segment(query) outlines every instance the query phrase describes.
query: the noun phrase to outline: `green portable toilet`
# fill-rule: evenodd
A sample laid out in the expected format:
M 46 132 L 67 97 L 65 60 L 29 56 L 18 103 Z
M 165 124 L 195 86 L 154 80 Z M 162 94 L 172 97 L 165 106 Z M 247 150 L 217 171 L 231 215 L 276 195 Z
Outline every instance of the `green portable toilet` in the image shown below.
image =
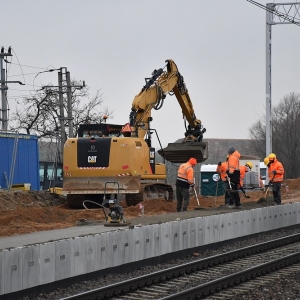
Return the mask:
M 217 165 L 213 165 L 209 164 L 210 165 L 201 165 L 200 174 L 201 172 L 201 195 L 206 196 L 216 196 L 224 195 L 225 191 L 224 190 L 223 183 L 219 177 L 218 173 L 216 171 Z

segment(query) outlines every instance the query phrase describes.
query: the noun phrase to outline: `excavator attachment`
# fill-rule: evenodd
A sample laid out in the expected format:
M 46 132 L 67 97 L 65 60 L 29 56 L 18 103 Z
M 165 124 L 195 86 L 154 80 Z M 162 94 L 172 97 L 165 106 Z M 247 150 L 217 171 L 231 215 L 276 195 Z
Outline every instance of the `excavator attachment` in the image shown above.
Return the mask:
M 186 162 L 192 157 L 196 158 L 197 162 L 200 163 L 205 161 L 208 157 L 208 143 L 206 142 L 184 141 L 186 142 L 169 143 L 167 147 L 158 151 L 158 153 L 168 161 L 172 163 L 182 163 Z

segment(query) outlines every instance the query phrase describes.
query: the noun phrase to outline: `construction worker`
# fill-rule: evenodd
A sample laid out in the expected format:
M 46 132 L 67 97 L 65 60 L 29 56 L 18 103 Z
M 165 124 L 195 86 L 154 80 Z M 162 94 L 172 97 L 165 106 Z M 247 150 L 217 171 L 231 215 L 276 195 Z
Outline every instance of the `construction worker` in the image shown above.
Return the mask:
M 240 176 L 239 161 L 241 154 L 232 146 L 231 145 L 228 149 L 228 156 L 229 154 L 228 160 L 227 179 L 229 183 L 230 189 L 234 192 L 231 192 L 231 197 L 234 199 L 235 203 L 235 208 L 240 208 L 241 204 L 240 203 L 240 198 L 238 190 L 238 186 L 240 182 Z M 234 207 L 232 206 L 231 202 L 229 207 Z
M 246 172 L 252 171 L 251 170 L 253 166 L 252 162 L 249 162 L 248 160 L 244 166 L 240 166 L 240 182 L 239 184 L 242 188 L 243 186 L 243 180 L 246 174 Z
M 268 170 L 269 184 L 273 184 L 273 197 L 274 205 L 282 204 L 281 203 L 281 184 L 283 180 L 284 174 L 284 168 L 281 162 L 277 160 L 275 153 L 271 153 L 268 158 L 269 159 Z
M 252 162 L 247 161 L 245 165 L 241 166 L 240 167 L 240 176 L 239 189 L 242 191 L 246 198 L 250 198 L 247 196 L 246 197 L 246 193 L 243 187 L 244 183 L 244 178 L 247 172 L 251 171 L 251 170 L 253 166 Z
M 219 162 L 217 166 L 216 171 L 219 175 L 220 179 L 222 180 L 225 191 L 225 205 L 229 206 L 231 202 L 232 203 L 233 203 L 233 199 L 230 199 L 231 195 L 228 190 L 230 189 L 229 183 L 228 183 L 226 171 L 228 167 L 228 159 L 229 155 L 227 155 L 227 157 L 226 161 L 223 162 Z
M 263 182 L 261 174 L 260 177 L 260 181 L 259 185 L 262 190 L 264 187 L 264 183 Z
M 192 169 L 196 166 L 197 162 L 198 161 L 194 158 L 190 158 L 188 162 L 181 164 L 178 170 L 177 178 L 176 183 L 176 188 L 177 208 L 177 212 L 183 211 L 187 211 L 187 207 L 188 209 L 190 195 L 189 190 L 190 187 L 194 188 L 195 183 L 194 182 L 194 169 Z

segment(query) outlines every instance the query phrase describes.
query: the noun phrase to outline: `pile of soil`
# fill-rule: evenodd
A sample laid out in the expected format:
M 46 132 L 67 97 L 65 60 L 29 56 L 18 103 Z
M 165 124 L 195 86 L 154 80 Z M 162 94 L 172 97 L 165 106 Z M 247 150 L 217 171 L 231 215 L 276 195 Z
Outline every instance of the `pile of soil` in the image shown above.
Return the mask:
M 60 196 L 44 191 L 9 191 L 0 189 L 0 237 L 17 235 L 46 230 L 65 228 L 75 226 L 81 220 L 97 220 L 105 222 L 105 216 L 102 209 L 70 209 L 67 204 L 65 197 Z M 144 216 L 152 216 L 176 212 L 176 201 L 168 202 L 163 199 L 153 199 L 141 202 L 144 208 Z M 282 202 L 285 203 L 300 201 L 300 178 L 285 180 L 282 185 Z M 219 207 L 224 204 L 224 196 L 205 196 L 198 195 L 200 207 L 205 208 Z M 124 210 L 124 215 L 127 220 L 141 216 L 141 210 L 139 205 L 127 207 L 125 203 L 120 203 Z M 256 202 L 265 196 L 264 190 L 248 191 L 247 194 L 252 198 L 246 198 L 241 195 L 241 203 Z M 198 205 L 196 197 L 191 195 L 190 204 L 187 210 L 194 210 Z

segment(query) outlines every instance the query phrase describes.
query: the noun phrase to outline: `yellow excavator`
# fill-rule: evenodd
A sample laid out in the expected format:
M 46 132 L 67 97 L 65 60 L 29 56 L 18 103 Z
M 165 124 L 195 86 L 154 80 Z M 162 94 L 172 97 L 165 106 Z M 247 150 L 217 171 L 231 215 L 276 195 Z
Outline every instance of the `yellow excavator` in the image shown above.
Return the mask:
M 124 193 L 127 206 L 135 205 L 144 200 L 162 198 L 171 201 L 175 198 L 172 186 L 166 183 L 166 165 L 155 161 L 156 152 L 151 143 L 151 136 L 156 130 L 151 127 L 152 118 L 151 113 L 153 109 L 158 110 L 162 107 L 167 94 L 175 95 L 180 106 L 184 117 L 187 123 L 185 135 L 180 143 L 169 143 L 167 147 L 158 151 L 164 159 L 173 163 L 184 163 L 191 157 L 195 157 L 199 163 L 205 161 L 208 157 L 208 145 L 201 140 L 206 130 L 199 119 L 197 119 L 183 78 L 173 60 L 166 60 L 163 67 L 153 71 L 151 77 L 145 79 L 146 83 L 133 100 L 128 123 L 123 125 L 107 124 L 105 119 L 99 124 L 82 124 L 79 128 L 78 138 L 68 138 L 64 146 L 63 165 L 64 178 L 63 185 L 63 191 L 67 196 L 69 206 L 73 208 L 81 208 L 85 199 L 98 203 L 103 203 L 103 199 L 111 198 Z

